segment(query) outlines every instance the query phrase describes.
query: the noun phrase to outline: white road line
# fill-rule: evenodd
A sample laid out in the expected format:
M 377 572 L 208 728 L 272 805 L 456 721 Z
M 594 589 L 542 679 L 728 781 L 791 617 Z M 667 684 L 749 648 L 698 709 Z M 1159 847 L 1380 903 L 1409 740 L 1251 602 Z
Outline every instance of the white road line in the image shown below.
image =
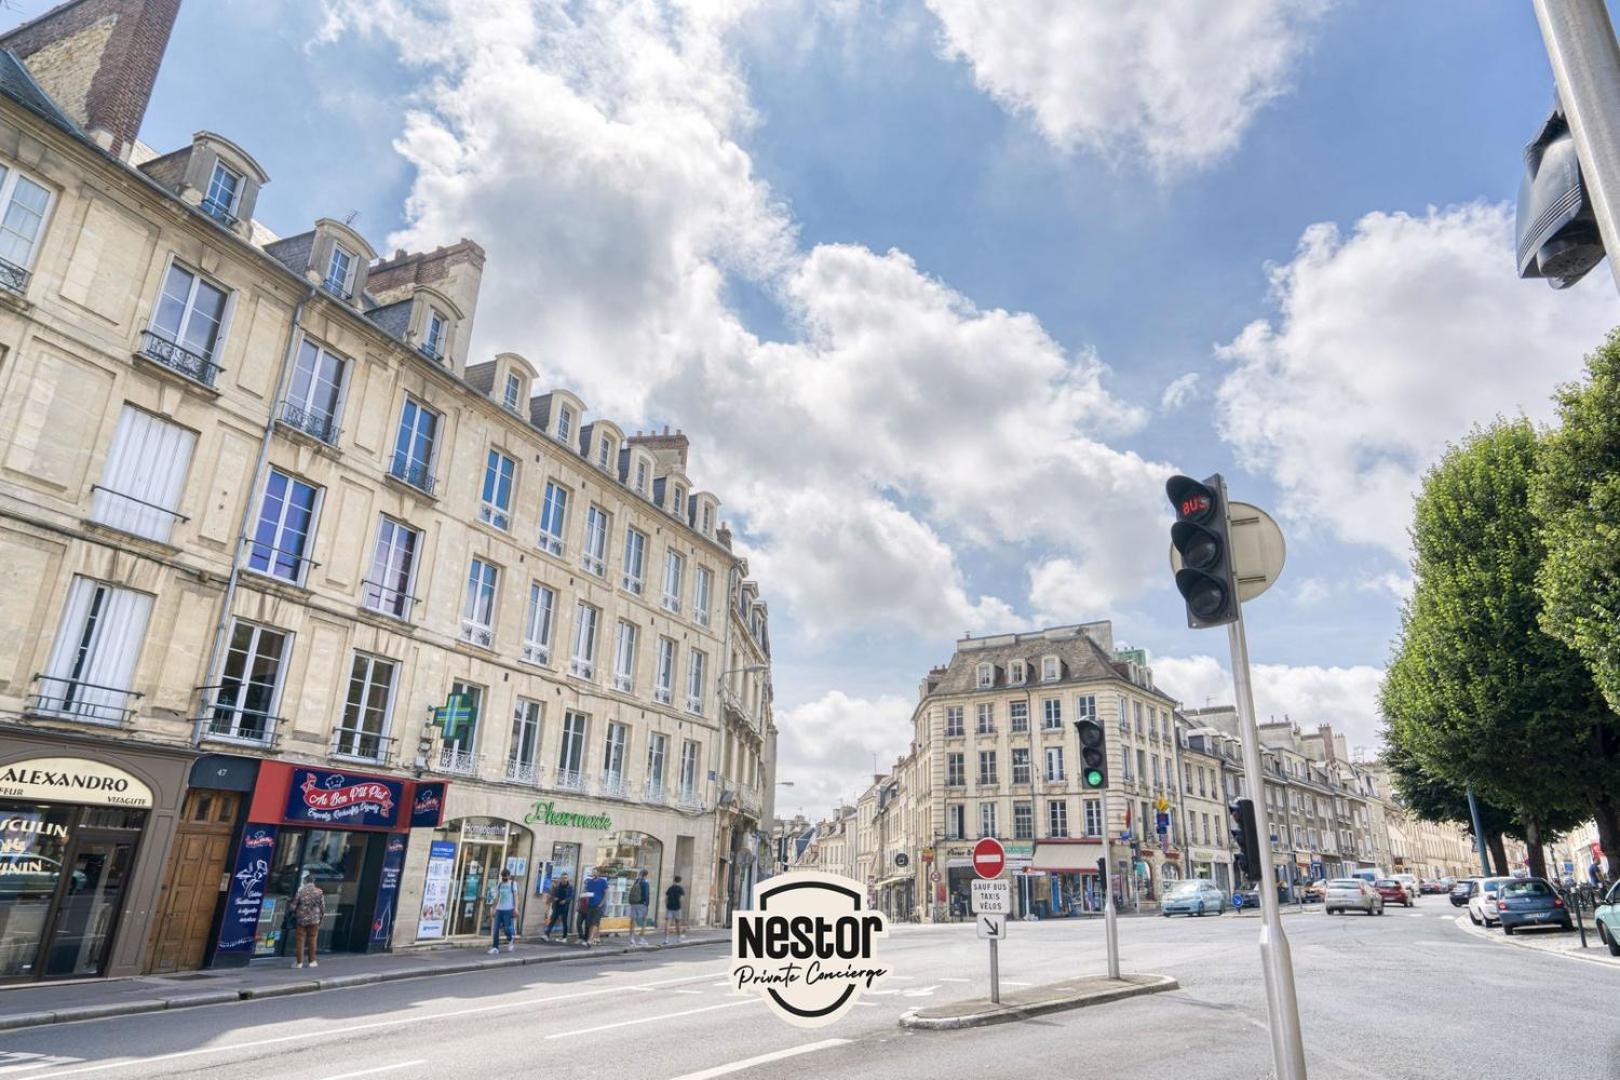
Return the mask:
M 736 1007 L 763 1003 L 764 998 L 753 997 L 744 1000 L 734 1001 L 721 1004 L 633 1019 L 564 1032 L 559 1032 L 546 1035 L 544 1039 L 548 1041 L 573 1037 L 626 1027 Z
M 847 1044 L 851 1040 L 836 1038 L 831 1038 L 717 1066 L 701 1071 L 682 1075 L 673 1080 L 709 1080 L 780 1060 Z
M 475 1006 L 451 1011 L 357 1024 L 320 1031 L 273 1037 L 229 1045 L 206 1047 L 146 1057 L 126 1058 L 48 1074 L 52 1080 L 59 1077 L 76 1076 L 108 1070 L 182 1059 L 208 1054 L 228 1053 L 260 1047 L 409 1025 L 419 1025 L 423 1022 L 600 996 L 622 991 L 625 987 L 604 987 L 597 989 L 491 1005 Z M 708 973 L 647 983 L 642 986 L 662 986 L 671 985 L 712 977 Z
M 86 1059 L 75 1057 L 55 1056 L 32 1052 L 0 1052 L 0 1075 L 7 1075 L 48 1066 L 75 1064 Z
M 338 1074 L 324 1078 L 324 1080 L 350 1080 L 350 1078 L 367 1076 L 402 1068 L 426 1064 L 426 1059 L 417 1059 L 389 1065 L 380 1066 L 362 1070 Z
M 1013 986 L 1030 986 L 1030 983 L 1021 981 L 1001 979 L 1000 981 L 1002 985 Z
M 972 980 L 965 978 L 941 977 L 941 982 L 967 983 Z

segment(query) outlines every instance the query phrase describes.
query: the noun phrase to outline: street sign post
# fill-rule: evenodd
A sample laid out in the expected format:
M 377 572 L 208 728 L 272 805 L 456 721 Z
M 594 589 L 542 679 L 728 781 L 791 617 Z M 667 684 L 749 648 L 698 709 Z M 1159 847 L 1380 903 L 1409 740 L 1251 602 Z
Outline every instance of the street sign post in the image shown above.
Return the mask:
M 1005 935 L 1005 921 L 1011 910 L 1011 882 L 1007 880 L 982 878 L 971 882 L 971 910 L 975 917 L 979 937 L 990 942 L 991 1001 L 999 1005 L 999 972 L 998 943 Z M 998 874 L 1004 866 L 1004 852 L 999 842 L 986 837 L 974 848 L 974 864 L 976 871 L 983 875 L 988 867 L 994 865 Z M 980 849 L 993 844 L 993 850 L 985 848 L 985 861 L 981 864 Z
M 1011 902 L 1011 882 L 1001 878 L 1000 880 L 976 880 L 971 883 L 971 909 L 974 914 L 996 914 L 1004 916 L 1010 914 Z
M 977 875 L 981 878 L 986 879 L 999 877 L 1006 865 L 1005 849 L 1000 841 L 990 837 L 984 837 L 977 842 L 972 851 L 972 865 Z
M 976 922 L 977 936 L 981 939 L 995 942 L 1006 937 L 1007 929 L 1006 917 L 998 914 L 983 913 L 976 916 Z

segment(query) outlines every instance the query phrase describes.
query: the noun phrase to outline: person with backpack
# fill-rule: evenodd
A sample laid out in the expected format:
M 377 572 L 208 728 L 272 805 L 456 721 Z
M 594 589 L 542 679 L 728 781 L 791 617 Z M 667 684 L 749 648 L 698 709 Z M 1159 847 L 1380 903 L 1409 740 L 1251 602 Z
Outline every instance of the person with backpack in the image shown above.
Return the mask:
M 650 884 L 647 879 L 647 871 L 643 868 L 629 887 L 627 898 L 631 918 L 630 939 L 630 947 L 649 947 L 647 940 L 647 918 L 650 901 Z
M 666 929 L 663 943 L 667 945 L 671 943 L 671 934 L 678 943 L 685 940 L 683 917 L 683 902 L 685 890 L 681 883 L 682 877 L 678 874 L 673 877 L 673 882 L 666 890 Z
M 592 939 L 604 912 L 608 884 L 605 876 L 593 872 L 587 879 L 582 887 L 580 902 L 580 933 L 582 946 L 588 948 L 595 944 Z
M 550 943 L 553 929 L 560 926 L 562 940 L 566 941 L 569 925 L 569 909 L 574 896 L 574 888 L 567 873 L 563 871 L 553 884 L 549 894 L 551 908 L 543 939 Z
M 501 932 L 504 927 L 507 939 L 507 949 L 509 953 L 515 951 L 515 936 L 514 932 L 517 886 L 509 870 L 502 869 L 499 883 L 491 891 L 489 899 L 493 904 L 493 922 L 491 954 L 498 954 Z

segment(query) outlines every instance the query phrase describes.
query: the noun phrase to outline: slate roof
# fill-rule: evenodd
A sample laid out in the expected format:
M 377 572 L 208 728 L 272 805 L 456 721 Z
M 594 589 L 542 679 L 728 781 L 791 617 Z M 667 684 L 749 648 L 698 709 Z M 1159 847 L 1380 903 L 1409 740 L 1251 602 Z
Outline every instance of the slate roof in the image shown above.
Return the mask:
M 1003 692 L 1010 688 L 1036 690 L 1069 684 L 1102 680 L 1129 681 L 1106 652 L 1085 633 L 1077 633 L 1073 636 L 1052 639 L 1034 636 L 1000 645 L 989 645 L 955 652 L 930 696 L 967 694 L 982 690 L 977 684 L 977 665 L 988 661 L 996 666 L 995 685 L 983 692 Z M 1055 682 L 1043 682 L 1040 677 L 1042 657 L 1056 655 L 1060 663 L 1060 678 Z M 1012 660 L 1023 660 L 1026 665 L 1026 678 L 1024 683 L 1008 683 L 1008 666 Z M 1170 700 L 1163 692 L 1138 686 L 1142 690 Z
M 493 390 L 498 365 L 494 360 L 469 366 L 465 369 L 464 379 L 470 387 L 488 396 Z
M 281 239 L 264 246 L 263 251 L 300 276 L 308 269 L 315 236 L 315 232 L 311 230 L 303 233 Z
M 409 326 L 412 299 L 408 298 L 380 307 L 374 308 L 366 312 L 366 317 L 390 335 L 403 342 Z

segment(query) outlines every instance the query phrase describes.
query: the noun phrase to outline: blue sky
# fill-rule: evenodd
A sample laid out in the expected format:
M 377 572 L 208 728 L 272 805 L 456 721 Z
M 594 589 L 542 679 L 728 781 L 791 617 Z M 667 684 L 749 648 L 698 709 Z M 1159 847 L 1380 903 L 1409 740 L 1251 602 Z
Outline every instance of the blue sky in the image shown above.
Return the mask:
M 1447 441 L 1497 412 L 1549 418 L 1548 395 L 1616 317 L 1606 270 L 1565 294 L 1513 280 L 1509 232 L 1523 146 L 1550 104 L 1550 76 L 1528 2 L 1383 4 L 1360 0 L 1177 0 L 1152 6 L 1100 0 L 736 0 L 732 2 L 331 0 L 325 4 L 195 0 L 184 4 L 142 137 L 166 151 L 206 127 L 241 142 L 272 175 L 258 214 L 282 234 L 352 211 L 380 251 L 472 236 L 490 248 L 477 347 L 519 350 L 625 427 L 671 422 L 694 436 L 694 480 L 718 491 L 773 609 L 781 775 L 797 786 L 783 808 L 819 813 L 906 745 L 917 682 L 962 633 L 1113 617 L 1119 638 L 1150 649 L 1161 685 L 1193 705 L 1229 700 L 1223 635 L 1186 631 L 1164 561 L 1167 472 L 1224 472 L 1235 496 L 1273 509 L 1290 538 L 1285 580 L 1248 612 L 1261 711 L 1348 728 L 1353 745 L 1375 745 L 1373 697 L 1407 577 L 1403 526 L 1414 479 Z

